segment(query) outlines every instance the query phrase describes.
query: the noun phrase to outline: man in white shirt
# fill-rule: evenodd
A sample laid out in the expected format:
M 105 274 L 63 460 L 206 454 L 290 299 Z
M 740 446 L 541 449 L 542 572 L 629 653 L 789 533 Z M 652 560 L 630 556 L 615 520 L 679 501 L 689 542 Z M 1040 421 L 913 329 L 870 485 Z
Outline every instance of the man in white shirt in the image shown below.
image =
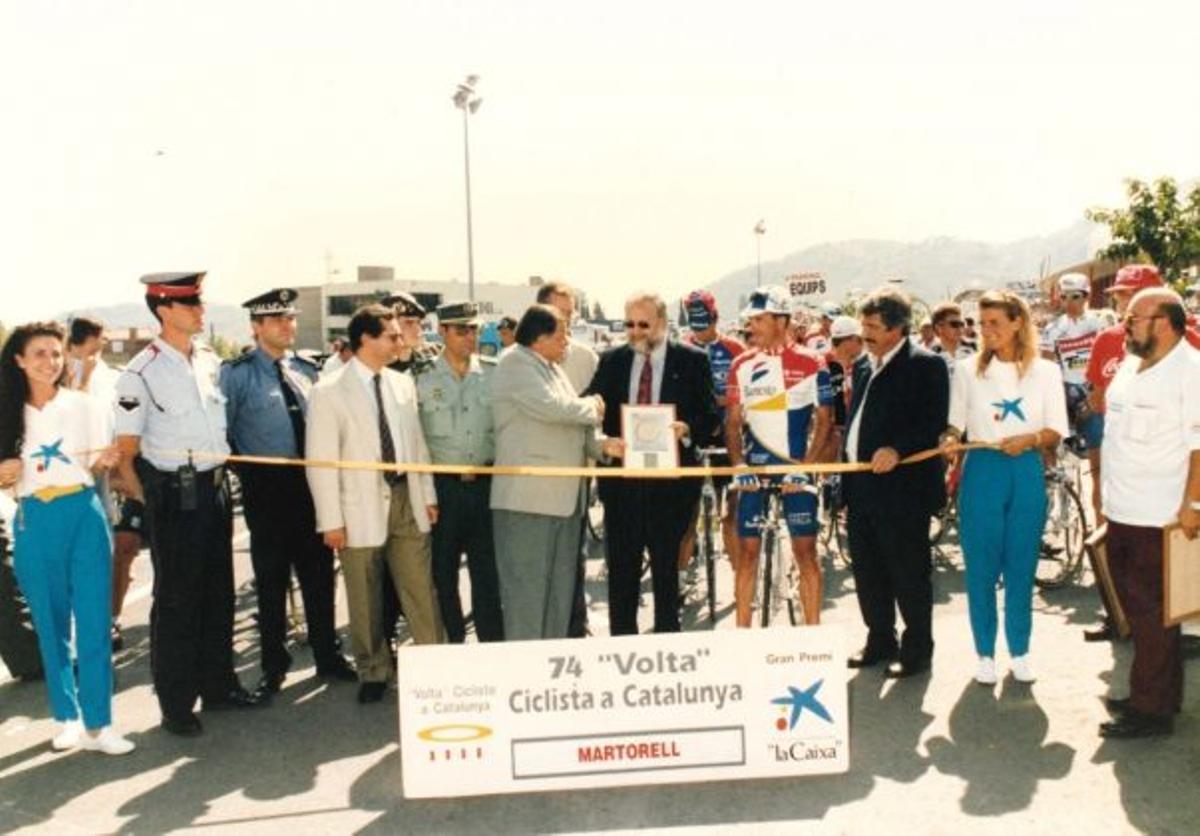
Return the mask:
M 1103 737 L 1128 738 L 1170 734 L 1182 703 L 1183 677 L 1180 627 L 1163 627 L 1163 528 L 1177 522 L 1190 540 L 1196 537 L 1200 527 L 1200 357 L 1185 341 L 1186 313 L 1179 295 L 1162 287 L 1140 291 L 1132 300 L 1125 318 L 1127 355 L 1106 391 L 1107 423 L 1102 451 L 1103 510 L 1108 522 L 1108 555 L 1114 583 L 1132 629 L 1134 649 L 1129 698 L 1106 700 L 1115 719 L 1099 726 Z

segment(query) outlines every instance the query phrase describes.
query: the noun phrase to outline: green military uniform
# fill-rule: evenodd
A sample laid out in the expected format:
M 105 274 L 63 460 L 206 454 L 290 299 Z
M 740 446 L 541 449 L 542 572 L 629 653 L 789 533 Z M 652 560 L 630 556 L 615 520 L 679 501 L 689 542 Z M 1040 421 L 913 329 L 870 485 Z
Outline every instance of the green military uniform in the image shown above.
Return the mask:
M 486 476 L 438 475 L 434 476 L 439 505 L 439 520 L 433 531 L 433 573 L 448 639 L 459 644 L 465 639 L 464 618 L 458 592 L 458 578 L 462 555 L 465 551 L 471 579 L 472 612 L 477 636 L 482 641 L 500 641 L 504 636 L 489 503 L 491 479 Z M 494 435 L 491 402 L 491 381 L 495 360 L 472 355 L 467 373 L 460 378 L 443 355 L 436 358 L 428 369 L 416 375 L 420 421 L 433 464 L 491 465 L 494 460 Z M 439 307 L 438 314 L 441 324 L 475 323 L 477 307 L 470 302 Z

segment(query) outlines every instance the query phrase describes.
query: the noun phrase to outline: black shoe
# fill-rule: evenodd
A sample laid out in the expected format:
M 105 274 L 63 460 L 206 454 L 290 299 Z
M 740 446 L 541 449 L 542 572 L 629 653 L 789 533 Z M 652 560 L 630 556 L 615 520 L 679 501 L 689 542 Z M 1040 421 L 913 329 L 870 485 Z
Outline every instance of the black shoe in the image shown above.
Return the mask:
M 1095 642 L 1112 641 L 1117 637 L 1114 629 L 1110 624 L 1106 623 L 1099 628 L 1086 630 L 1083 632 L 1084 642 Z
M 205 696 L 202 700 L 202 710 L 217 710 L 251 708 L 262 707 L 268 700 L 270 695 L 260 691 L 250 692 L 239 685 L 222 694 L 211 696 Z
M 913 676 L 929 670 L 930 666 L 930 661 L 926 659 L 917 661 L 893 661 L 887 667 L 885 673 L 885 677 L 891 679 L 900 679 Z
M 264 694 L 273 694 L 279 692 L 283 683 L 286 678 L 286 672 L 265 673 L 255 688 L 255 693 Z
M 317 676 L 324 679 L 331 679 L 339 681 L 357 681 L 357 675 L 352 665 L 345 659 L 341 657 L 336 657 L 336 660 L 326 665 L 318 665 L 316 669 Z
M 1105 738 L 1118 739 L 1127 739 L 1169 735 L 1173 732 L 1173 718 L 1169 716 L 1146 715 L 1129 709 L 1112 721 L 1100 724 L 1100 735 Z
M 360 686 L 357 698 L 358 702 L 364 704 L 381 702 L 388 686 L 386 682 L 363 682 Z
M 1129 697 L 1121 698 L 1105 697 L 1104 700 L 1105 707 L 1109 713 L 1115 716 L 1123 714 L 1129 711 L 1131 707 L 1131 701 Z
M 115 652 L 122 650 L 124 645 L 121 628 L 119 622 L 113 621 L 111 628 L 111 633 L 112 651 Z
M 894 659 L 896 654 L 896 650 L 884 651 L 875 650 L 868 648 L 864 648 L 848 658 L 847 664 L 849 668 L 854 669 L 871 667 L 880 663 Z
M 160 726 L 169 733 L 183 737 L 194 737 L 202 734 L 203 728 L 198 718 L 190 712 L 184 715 L 174 716 L 164 716 Z

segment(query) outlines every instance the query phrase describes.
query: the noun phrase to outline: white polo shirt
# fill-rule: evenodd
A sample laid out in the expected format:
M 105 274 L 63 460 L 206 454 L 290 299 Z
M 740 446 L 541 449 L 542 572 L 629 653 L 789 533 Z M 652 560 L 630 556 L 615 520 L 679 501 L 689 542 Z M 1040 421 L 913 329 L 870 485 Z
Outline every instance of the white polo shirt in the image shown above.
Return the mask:
M 1010 437 L 1050 429 L 1065 437 L 1069 435 L 1069 431 L 1062 375 L 1057 364 L 1042 358 L 1036 358 L 1023 377 L 1018 377 L 1017 364 L 992 358 L 981 377 L 976 370 L 977 358 L 972 356 L 957 361 L 955 372 L 952 376 L 949 421 L 951 426 L 963 430 L 971 442 L 995 443 Z
M 1102 448 L 1102 496 L 1104 516 L 1122 524 L 1160 528 L 1174 522 L 1184 497 L 1191 451 L 1200 450 L 1200 353 L 1183 341 L 1151 368 L 1139 372 L 1141 358 L 1128 354 L 1108 386 L 1104 441 Z

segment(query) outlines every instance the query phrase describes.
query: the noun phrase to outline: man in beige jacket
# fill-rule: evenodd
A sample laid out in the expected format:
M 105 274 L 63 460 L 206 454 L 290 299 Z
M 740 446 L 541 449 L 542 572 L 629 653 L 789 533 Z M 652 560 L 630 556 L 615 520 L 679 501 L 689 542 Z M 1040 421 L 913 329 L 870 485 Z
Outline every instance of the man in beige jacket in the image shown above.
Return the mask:
M 380 702 L 392 669 L 389 648 L 382 629 L 381 596 L 385 560 L 395 582 L 414 640 L 419 644 L 442 643 L 444 634 L 432 578 L 429 532 L 437 520 L 437 502 L 431 475 L 403 472 L 403 463 L 428 463 L 430 459 L 419 422 L 415 386 L 410 376 L 388 369 L 401 333 L 393 311 L 376 304 L 358 309 L 347 327 L 355 358 L 312 388 L 306 449 L 308 459 L 399 463 L 398 471 L 310 467 L 307 473 L 316 511 L 317 527 L 328 546 L 338 551 L 346 583 L 352 646 L 360 681 L 359 702 Z

